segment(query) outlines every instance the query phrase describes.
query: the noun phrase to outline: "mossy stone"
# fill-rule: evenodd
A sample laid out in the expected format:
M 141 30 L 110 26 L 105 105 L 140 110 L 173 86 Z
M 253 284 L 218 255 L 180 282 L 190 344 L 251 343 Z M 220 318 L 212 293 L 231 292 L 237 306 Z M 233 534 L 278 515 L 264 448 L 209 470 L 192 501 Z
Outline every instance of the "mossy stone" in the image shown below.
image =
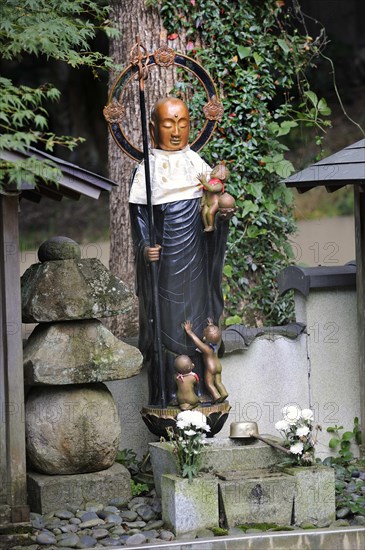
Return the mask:
M 123 281 L 116 277 L 96 258 L 88 259 L 73 259 L 46 261 L 42 263 L 34 264 L 27 269 L 21 279 L 22 308 L 23 322 L 30 323 L 43 323 L 57 321 L 63 321 L 102 318 L 116 315 L 127 312 L 131 308 L 132 296 Z
M 54 323 L 40 323 L 33 331 L 24 348 L 24 377 L 27 385 L 58 385 L 77 384 L 117 380 L 129 378 L 139 373 L 142 367 L 142 355 L 138 349 L 125 343 L 118 339 L 98 320 L 90 320 L 88 321 L 73 321 Z
M 34 388 L 28 394 L 25 409 L 25 421 L 27 452 L 27 457 L 34 471 L 48 475 L 73 474 L 95 472 L 109 468 L 113 465 L 120 443 L 120 423 L 117 408 L 111 393 L 105 385 L 100 383 L 88 384 L 53 386 Z M 61 519 L 52 517 L 46 525 L 47 529 L 60 527 Z
M 80 247 L 77 242 L 67 237 L 61 236 L 57 236 L 49 239 L 42 243 L 38 250 L 38 257 L 40 262 L 53 261 L 71 259 L 81 259 L 81 251 Z

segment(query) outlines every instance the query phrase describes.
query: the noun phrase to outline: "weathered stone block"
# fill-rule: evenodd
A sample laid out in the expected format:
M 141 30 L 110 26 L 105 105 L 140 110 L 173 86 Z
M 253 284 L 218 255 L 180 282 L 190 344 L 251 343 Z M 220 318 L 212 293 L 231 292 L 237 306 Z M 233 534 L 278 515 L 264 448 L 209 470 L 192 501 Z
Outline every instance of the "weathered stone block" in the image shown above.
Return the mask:
M 120 442 L 120 423 L 117 409 L 111 394 L 104 384 L 99 383 L 90 385 L 60 386 L 33 388 L 28 395 L 26 403 L 25 420 L 27 456 L 34 470 L 48 474 L 72 474 L 90 472 L 94 472 L 108 468 L 114 463 Z
M 0 504 L 0 525 L 4 525 L 5 524 L 10 523 L 11 519 L 11 507 L 8 505 L 4 504 Z
M 177 537 L 186 533 L 193 533 L 205 528 L 218 527 L 219 516 L 218 509 L 218 486 L 217 479 L 210 476 L 202 475 L 194 479 L 192 483 L 189 483 L 188 479 L 169 474 L 162 476 L 161 484 L 162 494 L 162 518 L 166 526 L 173 530 Z
M 254 469 L 268 468 L 278 463 L 282 458 L 282 453 L 259 441 L 248 444 L 245 440 L 235 440 L 227 438 L 225 439 L 211 439 L 206 445 L 202 453 L 202 467 L 213 472 L 237 471 L 238 472 Z M 162 474 L 177 474 L 177 469 L 175 456 L 173 453 L 173 448 L 171 444 L 165 442 L 161 443 L 150 443 L 149 447 L 157 495 L 161 495 L 161 478 Z
M 284 525 L 290 525 L 291 521 L 296 486 L 294 477 L 284 473 L 272 473 L 264 469 L 241 472 L 225 472 L 223 480 L 219 481 L 225 515 L 229 528 L 239 524 L 269 522 Z
M 81 508 L 89 501 L 97 501 L 105 506 L 114 499 L 119 498 L 123 498 L 128 501 L 131 497 L 131 486 L 130 475 L 128 471 L 123 465 L 116 463 L 108 469 L 94 473 L 72 475 L 52 476 L 31 472 L 27 473 L 28 500 L 31 510 L 38 513 L 43 514 L 59 509 L 64 508 L 68 504 Z
M 36 327 L 27 341 L 24 348 L 24 368 L 25 384 L 30 385 L 56 385 L 77 384 L 125 379 L 138 374 L 142 366 L 142 355 L 138 349 L 123 342 L 115 337 L 100 321 L 91 320 L 89 321 L 73 321 L 41 324 Z
M 102 318 L 116 315 L 129 311 L 132 301 L 132 297 L 123 282 L 108 271 L 98 259 L 71 259 L 46 262 L 32 265 L 26 271 L 21 279 L 22 287 L 22 310 L 23 322 L 30 323 Z
M 311 467 L 299 467 L 287 468 L 285 471 L 294 477 L 296 485 L 294 503 L 294 524 L 299 525 L 303 522 L 308 522 L 322 526 L 329 525 L 336 519 L 335 502 L 335 473 L 333 468 L 318 465 Z

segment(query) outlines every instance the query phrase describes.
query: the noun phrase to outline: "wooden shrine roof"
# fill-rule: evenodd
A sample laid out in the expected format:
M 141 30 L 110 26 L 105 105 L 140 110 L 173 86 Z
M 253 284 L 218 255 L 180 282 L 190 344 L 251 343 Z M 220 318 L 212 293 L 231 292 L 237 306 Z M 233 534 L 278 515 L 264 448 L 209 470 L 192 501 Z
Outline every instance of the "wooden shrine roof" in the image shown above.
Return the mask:
M 303 193 L 317 186 L 325 186 L 328 192 L 333 192 L 340 188 L 350 184 L 353 185 L 365 186 L 365 138 L 355 143 L 291 176 L 283 181 L 287 186 L 297 188 L 298 192 Z
M 98 199 L 102 191 L 110 192 L 117 184 L 109 179 L 91 172 L 64 160 L 50 155 L 30 146 L 26 152 L 4 150 L 0 151 L 0 158 L 14 162 L 25 159 L 32 156 L 40 160 L 49 160 L 63 173 L 58 184 L 45 182 L 40 180 L 35 184 L 23 183 L 19 189 L 20 196 L 38 203 L 43 196 L 59 201 L 66 197 L 77 200 L 82 196 Z M 6 191 L 15 191 L 18 189 L 14 186 L 6 186 Z

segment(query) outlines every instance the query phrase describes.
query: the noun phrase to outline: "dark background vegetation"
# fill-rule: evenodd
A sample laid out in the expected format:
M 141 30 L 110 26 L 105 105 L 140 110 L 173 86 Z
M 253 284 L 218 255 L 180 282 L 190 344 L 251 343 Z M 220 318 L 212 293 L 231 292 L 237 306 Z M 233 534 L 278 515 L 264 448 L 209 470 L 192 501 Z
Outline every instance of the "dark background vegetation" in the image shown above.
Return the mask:
M 107 101 L 108 77 L 100 73 L 96 79 L 88 69 L 75 70 L 63 63 L 51 62 L 41 58 L 26 57 L 21 63 L 0 61 L 1 74 L 12 77 L 16 84 L 38 85 L 44 82 L 51 82 L 62 91 L 62 102 L 49 106 L 50 126 L 55 133 L 63 135 L 84 136 L 87 141 L 72 151 L 57 147 L 54 154 L 94 172 L 107 176 L 107 127 L 101 112 Z M 365 90 L 365 3 L 361 0 L 301 0 L 302 11 L 311 18 L 307 22 L 309 32 L 318 30 L 318 21 L 325 27 L 329 42 L 324 54 L 334 62 L 336 73 L 336 84 L 348 116 L 364 127 L 365 123 L 364 94 Z M 97 202 L 83 198 L 78 202 L 63 200 L 61 205 L 45 198 L 37 208 L 26 200 L 21 206 L 21 238 L 24 248 L 37 248 L 44 239 L 56 234 L 63 234 L 82 242 L 108 239 L 109 221 L 108 195 Z M 328 155 L 362 138 L 361 130 L 345 116 L 335 92 L 331 64 L 322 58 L 309 77 L 313 91 L 326 98 L 332 110 L 332 128 L 328 130 L 324 140 L 324 154 Z M 346 188 L 331 196 L 319 188 L 301 197 L 296 196 L 296 219 L 352 214 L 352 193 Z M 313 131 L 300 129 L 287 144 L 290 149 L 289 158 L 298 170 L 315 161 L 318 154 Z M 107 39 L 100 34 L 95 40 L 94 48 L 107 53 L 108 49 Z

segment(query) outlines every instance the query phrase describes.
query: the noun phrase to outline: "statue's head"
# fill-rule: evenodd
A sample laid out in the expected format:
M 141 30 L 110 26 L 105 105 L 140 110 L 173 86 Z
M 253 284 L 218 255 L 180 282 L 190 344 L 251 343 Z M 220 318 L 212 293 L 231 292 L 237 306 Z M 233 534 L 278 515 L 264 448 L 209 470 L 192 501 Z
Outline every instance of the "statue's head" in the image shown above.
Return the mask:
M 219 327 L 215 325 L 211 319 L 208 319 L 208 324 L 206 328 L 204 329 L 203 334 L 203 341 L 208 343 L 209 344 L 218 345 L 221 340 L 222 335 L 221 331 Z
M 156 148 L 169 151 L 175 151 L 183 149 L 188 143 L 190 126 L 189 113 L 187 106 L 182 100 L 172 97 L 168 97 L 158 101 L 155 105 L 151 114 L 150 131 L 153 147 Z
M 181 355 L 175 358 L 174 365 L 175 371 L 181 374 L 187 374 L 191 372 L 193 370 L 194 366 L 189 356 L 185 355 Z

